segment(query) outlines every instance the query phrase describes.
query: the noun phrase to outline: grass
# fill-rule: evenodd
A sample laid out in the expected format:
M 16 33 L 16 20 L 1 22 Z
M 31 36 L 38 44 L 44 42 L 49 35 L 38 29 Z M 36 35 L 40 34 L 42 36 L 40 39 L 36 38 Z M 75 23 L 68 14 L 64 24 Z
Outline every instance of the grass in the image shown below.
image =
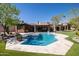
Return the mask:
M 2 41 L 0 41 L 0 56 L 57 56 L 53 54 L 48 54 L 38 53 L 26 52 L 17 51 L 9 50 L 5 50 L 5 43 Z M 66 55 L 67 56 L 79 56 L 79 44 L 73 41 L 72 39 L 75 35 L 75 32 L 69 31 L 67 32 L 59 32 L 57 33 L 61 33 L 69 36 L 67 39 L 73 42 L 74 42 L 74 44 L 71 48 Z
M 74 43 L 70 50 L 67 52 L 66 56 L 79 56 L 79 43 L 74 42 L 72 39 L 75 35 L 75 32 L 70 31 L 68 32 L 57 32 L 60 33 L 70 36 L 68 38 L 66 38 Z

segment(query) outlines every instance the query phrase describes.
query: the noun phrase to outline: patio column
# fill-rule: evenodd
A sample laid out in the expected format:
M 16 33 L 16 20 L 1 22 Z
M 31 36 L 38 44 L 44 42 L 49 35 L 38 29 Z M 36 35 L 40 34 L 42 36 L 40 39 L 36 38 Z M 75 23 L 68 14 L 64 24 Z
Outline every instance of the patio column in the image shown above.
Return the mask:
M 54 32 L 56 32 L 56 27 L 57 26 L 53 25 Z
M 34 32 L 36 32 L 36 25 L 34 25 Z
M 68 24 L 66 27 L 68 31 Z
M 61 31 L 61 26 L 59 26 L 59 31 Z
M 50 29 L 48 25 L 48 32 L 50 32 Z
M 66 24 L 64 27 L 64 31 L 66 31 Z

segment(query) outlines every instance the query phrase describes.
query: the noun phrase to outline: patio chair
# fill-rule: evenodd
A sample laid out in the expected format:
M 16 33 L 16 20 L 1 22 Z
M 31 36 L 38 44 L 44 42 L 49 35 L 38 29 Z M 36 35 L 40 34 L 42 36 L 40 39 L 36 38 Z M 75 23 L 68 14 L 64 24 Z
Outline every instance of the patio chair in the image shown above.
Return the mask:
M 9 38 L 15 37 L 16 36 L 12 33 L 10 33 L 9 36 Z

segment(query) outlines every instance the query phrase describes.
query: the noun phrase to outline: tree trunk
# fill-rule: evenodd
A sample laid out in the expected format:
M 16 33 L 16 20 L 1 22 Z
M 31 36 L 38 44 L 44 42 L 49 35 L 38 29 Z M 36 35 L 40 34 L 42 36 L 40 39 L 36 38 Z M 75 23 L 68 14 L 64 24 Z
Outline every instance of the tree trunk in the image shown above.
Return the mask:
M 3 27 L 4 29 L 4 33 L 6 36 L 6 31 L 9 35 L 9 26 L 8 28 L 5 24 Z
M 4 30 L 4 35 L 6 35 L 6 26 L 3 26 Z

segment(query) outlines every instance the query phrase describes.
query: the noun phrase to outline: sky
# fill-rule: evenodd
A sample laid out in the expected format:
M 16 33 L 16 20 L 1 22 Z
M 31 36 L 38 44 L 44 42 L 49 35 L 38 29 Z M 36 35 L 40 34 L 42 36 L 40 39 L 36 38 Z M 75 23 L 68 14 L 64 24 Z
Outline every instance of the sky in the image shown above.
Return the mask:
M 70 9 L 75 8 L 79 8 L 79 4 L 75 3 L 76 4 L 69 3 L 71 4 L 65 3 L 61 4 L 63 3 L 18 3 L 14 5 L 16 5 L 16 6 L 20 11 L 20 16 L 19 14 L 20 19 L 27 23 L 31 23 L 42 22 L 51 22 L 51 17 L 54 16 L 59 15 L 64 13 L 67 13 Z M 67 19 L 63 19 L 62 22 L 67 22 L 68 20 Z M 66 15 L 67 15 L 68 14 L 66 14 Z

